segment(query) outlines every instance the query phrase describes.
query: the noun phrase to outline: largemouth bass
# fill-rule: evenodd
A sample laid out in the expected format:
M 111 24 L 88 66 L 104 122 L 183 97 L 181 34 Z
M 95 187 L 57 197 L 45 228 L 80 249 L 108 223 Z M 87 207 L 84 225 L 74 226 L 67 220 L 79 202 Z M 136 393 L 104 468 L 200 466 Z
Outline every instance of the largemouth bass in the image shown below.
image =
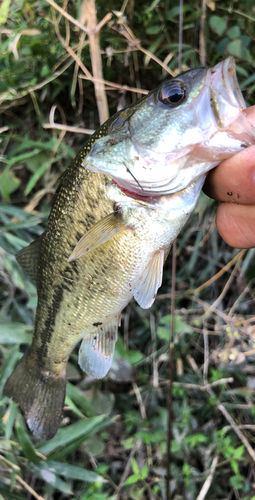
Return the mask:
M 93 134 L 65 173 L 57 190 L 46 230 L 40 237 L 17 255 L 17 260 L 37 284 L 38 302 L 32 343 L 5 385 L 4 394 L 14 399 L 24 412 L 28 426 L 37 438 L 50 439 L 56 433 L 61 421 L 65 395 L 65 372 L 68 359 L 75 346 L 83 338 L 79 354 L 80 367 L 86 372 L 98 378 L 105 376 L 111 365 L 122 309 L 134 298 L 142 308 L 150 308 L 162 281 L 163 266 L 172 243 L 194 209 L 207 172 L 221 161 L 255 142 L 254 131 L 243 111 L 246 106 L 237 82 L 234 60 L 230 58 L 210 69 L 201 68 L 189 71 L 164 83 L 137 102 L 114 115 Z

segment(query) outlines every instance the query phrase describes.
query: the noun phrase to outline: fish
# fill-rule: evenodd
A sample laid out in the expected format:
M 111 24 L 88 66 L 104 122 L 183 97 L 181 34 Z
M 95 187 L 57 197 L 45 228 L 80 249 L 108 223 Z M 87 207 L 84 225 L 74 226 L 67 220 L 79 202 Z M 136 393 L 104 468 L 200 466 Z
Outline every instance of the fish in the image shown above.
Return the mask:
M 64 174 L 57 189 L 46 229 L 40 237 L 17 254 L 17 261 L 37 285 L 38 299 L 32 343 L 6 382 L 3 393 L 18 404 L 23 412 L 28 426 L 36 438 L 50 440 L 56 433 L 62 420 L 66 386 L 66 366 L 70 355 L 80 340 L 79 364 L 86 373 L 96 378 L 103 378 L 111 367 L 122 311 L 133 297 L 142 308 L 150 308 L 162 283 L 163 267 L 171 246 L 194 209 L 208 171 L 227 158 L 255 142 L 254 129 L 245 116 L 246 105 L 238 84 L 234 59 L 228 58 L 212 68 L 195 68 L 163 83 L 156 89 L 111 117 L 91 136 Z

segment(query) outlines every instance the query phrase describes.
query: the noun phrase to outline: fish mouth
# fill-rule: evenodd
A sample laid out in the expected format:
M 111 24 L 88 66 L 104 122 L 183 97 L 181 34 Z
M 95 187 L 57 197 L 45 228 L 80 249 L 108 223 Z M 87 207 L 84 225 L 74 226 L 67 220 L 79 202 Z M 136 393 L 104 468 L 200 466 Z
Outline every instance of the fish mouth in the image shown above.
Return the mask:
M 214 68 L 208 70 L 208 75 L 209 79 L 211 104 L 214 115 L 217 123 L 220 128 L 225 128 L 237 117 L 242 110 L 246 108 L 246 105 L 239 86 L 236 74 L 236 67 L 234 58 L 230 57 L 215 66 Z M 221 91 L 219 94 L 219 87 Z
M 138 199 L 145 200 L 175 193 L 184 189 L 222 161 L 249 145 L 254 144 L 255 131 L 243 112 L 246 107 L 237 79 L 234 59 L 230 57 L 211 68 L 207 69 L 191 70 L 176 78 L 184 83 L 187 91 L 187 98 L 180 107 L 170 108 L 158 107 L 155 97 L 161 86 L 148 98 L 148 102 L 144 101 L 140 116 L 138 111 L 130 116 L 125 131 L 121 130 L 99 139 L 93 145 L 90 153 L 84 161 L 84 166 L 93 172 L 100 172 L 110 177 L 125 195 Z M 156 117 L 160 125 L 155 128 Z M 150 132 L 153 125 L 156 133 Z M 148 121 L 144 123 L 144 115 Z

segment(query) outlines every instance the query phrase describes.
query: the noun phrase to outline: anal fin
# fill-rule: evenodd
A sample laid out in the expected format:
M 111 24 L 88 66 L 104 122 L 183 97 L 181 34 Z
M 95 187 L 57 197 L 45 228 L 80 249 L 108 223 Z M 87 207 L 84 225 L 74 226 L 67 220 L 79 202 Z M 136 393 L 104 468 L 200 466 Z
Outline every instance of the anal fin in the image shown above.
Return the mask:
M 161 249 L 154 254 L 150 262 L 141 276 L 133 282 L 131 286 L 133 295 L 135 299 L 142 308 L 146 309 L 150 307 L 153 303 L 155 299 L 158 289 L 162 283 L 163 268 L 164 260 L 164 251 L 165 250 Z
M 85 253 L 90 251 L 105 243 L 110 239 L 116 234 L 125 230 L 129 228 L 121 222 L 118 211 L 116 211 L 108 215 L 96 223 L 79 241 L 71 254 L 68 259 L 68 262 L 72 261 L 81 257 Z
M 103 378 L 108 372 L 111 366 L 114 354 L 115 344 L 117 340 L 118 326 L 120 325 L 121 315 L 118 315 L 98 327 L 96 331 L 83 339 L 79 351 L 79 363 L 83 371 L 96 378 Z
M 39 237 L 28 246 L 19 251 L 16 256 L 16 260 L 23 269 L 36 284 L 37 282 L 37 275 L 39 255 L 42 241 L 42 235 Z

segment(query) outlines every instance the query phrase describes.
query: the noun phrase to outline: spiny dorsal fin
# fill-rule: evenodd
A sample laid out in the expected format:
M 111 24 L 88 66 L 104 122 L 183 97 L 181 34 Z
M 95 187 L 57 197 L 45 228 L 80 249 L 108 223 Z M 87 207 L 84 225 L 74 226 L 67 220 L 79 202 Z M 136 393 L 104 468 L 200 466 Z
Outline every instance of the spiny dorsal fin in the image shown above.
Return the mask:
M 113 212 L 102 219 L 93 226 L 79 241 L 71 254 L 68 259 L 68 262 L 80 258 L 83 254 L 92 250 L 96 248 L 100 245 L 107 242 L 111 238 L 117 233 L 129 229 L 121 221 L 119 215 L 118 217 L 118 212 Z
M 42 240 L 43 234 L 28 246 L 24 248 L 16 254 L 16 259 L 20 265 L 23 269 L 36 284 L 37 280 L 38 264 L 39 256 Z
M 162 279 L 164 259 L 164 250 L 161 249 L 155 253 L 152 259 L 146 268 L 142 276 L 135 280 L 132 284 L 132 292 L 135 299 L 142 308 L 146 309 L 150 307 L 153 303 L 155 299 L 158 289 L 162 283 Z
M 115 346 L 117 339 L 118 326 L 120 325 L 121 315 L 118 315 L 107 322 L 99 326 L 95 332 L 87 337 L 84 338 L 81 344 L 79 352 L 79 363 L 83 371 L 96 378 L 103 378 L 108 372 L 112 363 Z

